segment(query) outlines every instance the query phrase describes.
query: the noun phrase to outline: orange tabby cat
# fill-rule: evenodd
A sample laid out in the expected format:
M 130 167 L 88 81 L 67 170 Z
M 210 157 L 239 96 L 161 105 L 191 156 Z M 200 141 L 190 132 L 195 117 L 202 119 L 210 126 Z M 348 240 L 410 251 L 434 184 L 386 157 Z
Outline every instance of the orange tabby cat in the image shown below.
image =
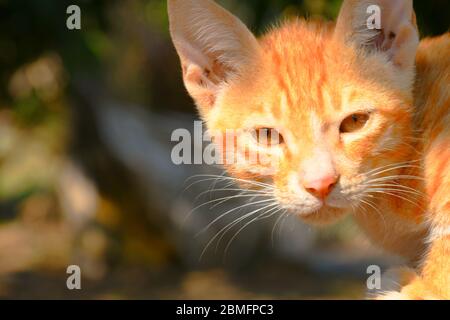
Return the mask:
M 172 39 L 182 62 L 184 82 L 209 129 L 222 132 L 228 129 L 240 129 L 238 138 L 249 141 L 249 147 L 278 158 L 270 163 L 243 163 L 227 164 L 227 169 L 235 177 L 267 182 L 273 186 L 273 195 L 280 205 L 311 224 L 332 223 L 350 213 L 373 241 L 387 250 L 406 257 L 410 262 L 410 267 L 389 272 L 383 282 L 386 292 L 379 298 L 396 298 L 417 299 L 450 298 L 450 67 L 450 40 L 448 34 L 437 39 L 425 40 L 420 44 L 411 0 L 349 0 L 344 2 L 336 25 L 298 20 L 285 23 L 257 40 L 242 22 L 211 0 L 169 0 L 168 4 Z M 367 8 L 374 3 L 381 8 L 382 30 L 369 29 Z M 263 143 L 249 134 L 253 129 L 263 128 L 278 136 L 277 143 Z M 418 47 L 416 93 L 414 106 L 414 90 L 416 55 Z M 389 279 L 396 276 L 392 284 L 401 284 L 400 288 L 389 288 Z

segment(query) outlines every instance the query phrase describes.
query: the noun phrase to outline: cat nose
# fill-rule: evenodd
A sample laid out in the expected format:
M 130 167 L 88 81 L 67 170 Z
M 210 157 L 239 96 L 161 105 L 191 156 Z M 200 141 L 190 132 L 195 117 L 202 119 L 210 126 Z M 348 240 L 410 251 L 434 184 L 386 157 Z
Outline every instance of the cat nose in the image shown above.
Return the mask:
M 306 190 L 318 198 L 323 200 L 330 194 L 337 182 L 339 177 L 337 175 L 331 174 L 332 175 L 327 175 L 303 181 L 303 185 Z

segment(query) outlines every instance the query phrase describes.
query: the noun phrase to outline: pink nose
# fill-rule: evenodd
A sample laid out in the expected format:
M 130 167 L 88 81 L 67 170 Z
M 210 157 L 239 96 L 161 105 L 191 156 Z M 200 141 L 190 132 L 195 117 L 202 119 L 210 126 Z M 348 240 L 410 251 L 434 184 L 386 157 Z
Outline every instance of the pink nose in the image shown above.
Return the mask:
M 304 187 L 308 192 L 321 199 L 325 199 L 330 193 L 335 185 L 338 179 L 338 175 L 328 175 L 326 176 L 320 177 L 315 179 L 303 181 L 303 185 Z

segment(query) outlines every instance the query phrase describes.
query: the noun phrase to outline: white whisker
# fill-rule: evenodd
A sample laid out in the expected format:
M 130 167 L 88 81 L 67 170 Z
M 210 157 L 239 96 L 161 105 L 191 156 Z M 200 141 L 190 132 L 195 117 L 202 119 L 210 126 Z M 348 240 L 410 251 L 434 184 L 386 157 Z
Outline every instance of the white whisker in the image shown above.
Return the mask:
M 278 205 L 277 203 L 273 204 L 273 203 L 263 207 L 255 210 L 245 215 L 240 217 L 231 223 L 224 227 L 212 237 L 208 243 L 207 243 L 200 256 L 200 260 L 201 260 L 211 244 L 225 231 L 228 230 L 238 223 L 256 213 L 268 208 L 269 207 Z M 233 211 L 238 209 L 239 207 L 233 209 L 226 213 L 227 214 L 232 212 Z M 219 218 L 223 217 L 224 215 L 223 213 Z M 250 204 L 246 204 L 248 205 L 252 205 L 251 202 Z M 214 222 L 213 220 L 212 225 Z M 209 226 L 210 227 L 211 223 Z
M 262 219 L 267 219 L 271 217 L 281 210 L 278 206 L 277 204 L 276 206 L 267 212 L 264 212 L 259 215 L 243 225 L 233 236 L 229 241 L 225 248 L 224 253 L 225 257 L 231 245 L 234 240 L 242 231 L 253 223 Z M 266 216 L 268 212 L 272 212 L 270 215 Z M 277 210 L 278 208 L 278 211 L 274 211 Z
M 198 236 L 205 232 L 215 223 L 227 215 L 235 211 L 236 210 L 254 205 L 264 203 L 271 202 L 275 201 L 272 199 L 264 199 L 266 200 L 256 201 L 258 202 L 247 203 L 243 205 L 236 207 L 222 214 L 218 217 L 216 218 L 203 229 L 196 235 Z

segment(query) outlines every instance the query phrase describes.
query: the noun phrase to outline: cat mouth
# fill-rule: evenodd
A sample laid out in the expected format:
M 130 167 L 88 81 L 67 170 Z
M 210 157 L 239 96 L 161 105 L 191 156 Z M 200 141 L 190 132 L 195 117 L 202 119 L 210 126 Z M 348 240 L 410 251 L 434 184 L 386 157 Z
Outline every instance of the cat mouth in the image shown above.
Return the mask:
M 317 214 L 322 210 L 328 206 L 322 201 L 319 203 L 314 204 L 316 205 L 305 207 L 305 205 L 292 205 L 287 207 L 286 209 L 293 214 L 299 217 L 311 217 Z
M 325 215 L 329 212 L 334 215 L 337 211 L 344 211 L 351 208 L 351 201 L 345 198 L 341 198 L 334 196 L 332 197 L 327 197 L 323 199 L 315 197 L 312 197 L 308 199 L 293 199 L 293 197 L 289 198 L 284 197 L 280 199 L 278 199 L 278 203 L 288 212 L 292 214 L 301 218 L 311 218 L 318 215 Z
M 313 206 L 306 208 L 304 205 L 300 206 L 290 206 L 286 208 L 289 212 L 296 216 L 300 218 L 307 219 L 312 219 L 315 217 L 319 217 L 323 218 L 328 212 L 334 216 L 338 211 L 345 211 L 346 207 L 330 204 L 325 201 L 319 200 L 320 201 Z
M 296 211 L 292 211 L 294 215 L 303 221 L 308 224 L 321 226 L 333 224 L 335 223 L 345 216 L 347 211 L 339 208 L 334 207 L 324 204 L 318 208 L 314 210 L 310 210 L 306 211 L 304 210 Z

